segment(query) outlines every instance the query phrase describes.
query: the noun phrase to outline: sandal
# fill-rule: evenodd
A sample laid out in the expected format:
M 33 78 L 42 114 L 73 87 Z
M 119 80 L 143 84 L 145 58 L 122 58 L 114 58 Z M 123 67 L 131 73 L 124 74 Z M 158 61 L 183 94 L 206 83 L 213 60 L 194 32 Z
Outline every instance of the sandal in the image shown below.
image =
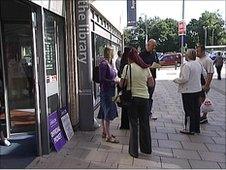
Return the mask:
M 104 133 L 102 133 L 102 138 L 106 138 L 106 134 Z M 116 138 L 116 136 L 112 135 L 111 136 L 112 138 Z
M 109 137 L 111 138 L 106 138 L 106 142 L 115 143 L 119 143 L 119 140 L 117 138 Z

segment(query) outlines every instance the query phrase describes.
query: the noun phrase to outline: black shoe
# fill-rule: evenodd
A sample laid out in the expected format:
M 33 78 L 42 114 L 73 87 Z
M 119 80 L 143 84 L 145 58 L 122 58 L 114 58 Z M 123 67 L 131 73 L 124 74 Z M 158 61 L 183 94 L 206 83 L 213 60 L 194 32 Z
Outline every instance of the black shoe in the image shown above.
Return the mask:
M 208 123 L 207 117 L 201 117 L 200 120 L 200 124 L 203 124 Z
M 196 133 L 192 132 L 185 130 L 180 130 L 180 133 L 190 135 L 194 135 Z
M 133 154 L 129 152 L 130 156 L 135 157 L 133 158 L 138 158 L 138 154 Z
M 151 154 L 153 152 L 145 152 L 141 151 L 141 153 L 147 154 Z

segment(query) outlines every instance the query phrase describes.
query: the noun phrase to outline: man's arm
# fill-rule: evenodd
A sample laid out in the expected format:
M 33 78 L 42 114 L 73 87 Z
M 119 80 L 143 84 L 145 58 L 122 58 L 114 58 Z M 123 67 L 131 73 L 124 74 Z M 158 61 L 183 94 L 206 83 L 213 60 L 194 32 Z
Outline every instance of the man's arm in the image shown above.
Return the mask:
M 213 73 L 208 73 L 207 76 L 206 83 L 203 88 L 204 91 L 208 91 L 210 89 L 210 85 L 213 77 Z

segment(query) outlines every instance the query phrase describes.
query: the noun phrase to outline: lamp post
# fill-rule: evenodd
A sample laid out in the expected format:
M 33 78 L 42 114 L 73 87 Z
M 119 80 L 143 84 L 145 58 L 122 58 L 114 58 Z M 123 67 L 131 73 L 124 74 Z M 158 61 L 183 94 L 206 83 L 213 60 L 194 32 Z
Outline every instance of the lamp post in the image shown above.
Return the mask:
M 203 26 L 204 32 L 205 30 L 205 36 L 204 34 L 205 38 L 205 48 L 207 45 L 207 29 L 208 27 Z
M 148 29 L 147 16 L 146 14 L 142 13 L 141 16 L 145 15 L 143 16 L 145 16 L 144 22 L 145 20 L 145 44 L 147 44 L 148 40 Z
M 181 53 L 184 53 L 184 35 L 181 35 Z M 182 5 L 182 20 L 184 20 L 185 12 L 185 0 L 183 0 Z
M 212 34 L 212 47 L 214 44 L 214 33 L 215 29 L 213 27 Z
M 184 33 L 182 36 L 181 34 L 181 53 L 183 57 L 184 50 L 184 35 L 185 37 Z M 182 3 L 182 21 L 184 21 L 185 11 L 185 0 L 183 0 Z M 181 58 L 181 67 L 183 63 L 183 58 L 182 56 Z

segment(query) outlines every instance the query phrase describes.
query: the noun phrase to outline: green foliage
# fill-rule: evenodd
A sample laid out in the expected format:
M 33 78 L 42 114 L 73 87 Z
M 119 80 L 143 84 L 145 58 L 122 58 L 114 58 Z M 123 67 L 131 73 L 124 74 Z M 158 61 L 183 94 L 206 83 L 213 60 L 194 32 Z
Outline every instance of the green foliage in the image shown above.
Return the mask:
M 187 30 L 186 41 L 188 48 L 194 48 L 197 43 L 200 42 L 204 44 L 205 39 L 205 35 L 204 26 L 207 30 L 207 45 L 212 45 L 212 42 L 214 41 L 214 45 L 219 45 L 226 44 L 226 33 L 223 28 L 224 22 L 221 16 L 218 11 L 211 13 L 213 12 L 204 11 L 206 12 L 202 13 L 199 19 L 192 19 L 187 25 Z M 176 20 L 169 18 L 165 19 L 161 19 L 157 17 L 147 19 L 147 25 L 148 39 L 152 38 L 156 40 L 158 45 L 158 51 L 164 52 L 175 51 L 180 51 L 180 46 L 178 32 L 178 23 Z M 140 46 L 143 50 L 145 46 L 145 21 L 140 17 L 137 23 L 137 27 L 133 30 L 126 29 L 124 33 L 125 35 L 125 45 L 131 45 L 136 47 Z M 212 32 L 214 35 L 214 40 L 212 41 Z

